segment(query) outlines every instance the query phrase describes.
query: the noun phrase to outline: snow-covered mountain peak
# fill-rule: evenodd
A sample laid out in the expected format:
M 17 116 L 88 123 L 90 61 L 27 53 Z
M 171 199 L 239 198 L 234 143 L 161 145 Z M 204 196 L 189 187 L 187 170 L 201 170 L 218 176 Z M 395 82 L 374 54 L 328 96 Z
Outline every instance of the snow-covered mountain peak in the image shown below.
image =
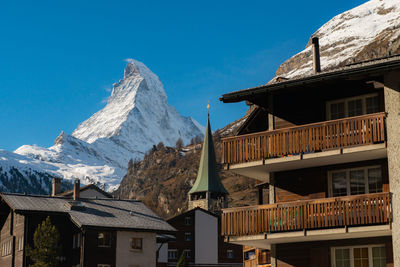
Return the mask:
M 174 146 L 180 137 L 187 144 L 191 138 L 203 134 L 205 128 L 192 118 L 181 116 L 167 101 L 167 97 L 160 79 L 141 62 L 134 60 L 129 60 L 124 71 L 124 78 L 114 84 L 112 92 L 105 107 L 80 124 L 71 136 L 62 131 L 56 139 L 53 146 L 44 148 L 33 145 L 23 145 L 15 151 L 16 154 L 25 156 L 28 163 L 30 159 L 36 164 L 42 162 L 43 170 L 47 173 L 55 174 L 67 178 L 80 178 L 87 182 L 97 182 L 108 185 L 110 189 L 116 188 L 125 173 L 130 159 L 141 158 L 152 146 L 161 142 L 169 146 Z
M 315 32 L 313 35 L 319 37 L 321 57 L 321 65 L 322 71 L 329 70 L 348 64 L 365 60 L 368 60 L 393 54 L 400 53 L 400 0 L 371 0 L 370 1 L 334 17 Z M 305 49 L 282 64 L 277 70 L 276 75 L 291 78 L 312 74 L 312 62 L 311 37 Z

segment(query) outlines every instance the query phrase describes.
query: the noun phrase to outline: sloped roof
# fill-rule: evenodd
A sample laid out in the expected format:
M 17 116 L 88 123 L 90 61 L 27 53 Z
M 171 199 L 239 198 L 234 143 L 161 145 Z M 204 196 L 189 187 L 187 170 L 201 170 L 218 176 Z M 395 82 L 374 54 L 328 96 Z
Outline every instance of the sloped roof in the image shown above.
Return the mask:
M 215 151 L 214 148 L 209 117 L 208 118 L 207 123 L 201 155 L 199 168 L 197 177 L 195 182 L 189 193 L 190 194 L 198 192 L 212 192 L 228 194 L 221 182 L 217 171 Z
M 106 197 L 108 198 L 112 198 L 112 195 L 99 188 L 99 187 L 93 184 L 87 184 L 89 185 L 81 186 L 80 188 L 80 192 L 82 192 L 91 189 L 95 190 L 102 194 Z M 67 190 L 69 191 L 62 192 L 56 195 L 59 196 L 72 196 L 73 194 L 73 190 Z
M 52 212 L 68 214 L 74 223 L 81 227 L 103 227 L 118 228 L 159 232 L 172 232 L 176 230 L 148 208 L 141 201 L 110 199 L 106 198 L 102 199 L 87 199 L 83 198 L 79 199 L 81 209 L 77 210 L 70 208 L 71 199 L 67 198 L 57 197 L 41 196 L 1 193 L 0 195 L 4 200 L 14 211 L 22 213 L 27 212 Z
M 220 97 L 220 101 L 227 103 L 238 102 L 246 100 L 259 94 L 265 94 L 265 93 L 283 89 L 301 87 L 307 84 L 313 84 L 335 80 L 348 79 L 352 78 L 353 79 L 358 77 L 362 74 L 371 75 L 382 75 L 382 73 L 386 73 L 392 70 L 396 70 L 400 69 L 400 55 L 390 56 L 366 61 L 350 64 L 343 67 L 333 69 L 302 77 L 291 79 L 273 82 L 251 88 L 231 92 L 224 94 Z

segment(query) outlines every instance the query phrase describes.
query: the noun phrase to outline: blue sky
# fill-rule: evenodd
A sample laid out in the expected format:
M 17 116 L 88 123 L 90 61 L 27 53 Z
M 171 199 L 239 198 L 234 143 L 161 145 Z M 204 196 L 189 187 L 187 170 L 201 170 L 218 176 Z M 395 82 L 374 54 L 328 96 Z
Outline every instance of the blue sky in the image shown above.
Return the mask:
M 193 117 L 204 125 L 206 121 L 206 110 L 207 100 L 211 102 L 212 129 L 220 128 L 243 115 L 246 110 L 246 104 L 222 104 L 217 100 L 223 93 L 255 86 L 265 83 L 272 77 L 277 67 L 285 60 L 304 48 L 310 35 L 333 16 L 365 2 L 344 0 L 326 1 L 236 1 L 232 0 L 206 1 L 47 1 L 14 1 L 2 0 L 0 7 L 0 149 L 13 150 L 24 144 L 36 144 L 42 146 L 51 146 L 61 130 L 71 134 L 78 124 L 103 107 L 113 83 L 122 78 L 126 58 L 133 58 L 141 61 L 159 76 L 164 85 L 170 103 L 183 115 Z

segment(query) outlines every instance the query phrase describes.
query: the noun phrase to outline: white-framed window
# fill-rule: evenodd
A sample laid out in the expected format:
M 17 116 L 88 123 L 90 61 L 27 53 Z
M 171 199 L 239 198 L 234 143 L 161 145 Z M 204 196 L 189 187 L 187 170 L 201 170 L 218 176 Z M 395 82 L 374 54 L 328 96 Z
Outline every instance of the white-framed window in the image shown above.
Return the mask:
M 187 259 L 191 258 L 191 250 L 187 249 L 185 251 L 184 249 L 185 258 Z
M 80 233 L 77 233 L 73 234 L 72 238 L 73 246 L 72 245 L 73 249 L 78 248 L 80 248 L 81 241 L 81 237 Z
M 175 260 L 173 259 L 177 259 L 178 252 L 177 249 L 169 249 L 168 252 L 168 259 Z
M 227 250 L 227 258 L 229 259 L 233 259 L 233 250 Z
M 185 225 L 191 225 L 192 219 L 191 221 L 191 217 L 185 217 Z
M 185 241 L 192 241 L 192 234 L 190 232 L 186 232 L 185 235 Z
M 380 99 L 378 93 L 372 93 L 374 94 L 369 94 L 353 97 L 336 100 L 326 102 L 327 120 L 341 119 L 341 118 L 357 116 L 367 114 L 375 113 L 380 111 Z
M 364 194 L 373 193 L 377 193 L 382 192 L 382 170 L 380 165 L 372 166 L 357 168 L 345 169 L 329 171 L 328 176 L 329 196 L 334 197 L 352 195 Z
M 109 232 L 98 232 L 98 247 L 111 247 L 111 233 Z
M 365 246 L 359 246 L 337 247 L 331 247 L 331 255 L 332 253 L 331 261 L 332 267 L 386 267 L 386 250 L 384 245 L 367 245 Z
M 142 238 L 131 238 L 130 241 L 130 249 L 137 250 L 142 250 L 142 246 L 143 240 Z

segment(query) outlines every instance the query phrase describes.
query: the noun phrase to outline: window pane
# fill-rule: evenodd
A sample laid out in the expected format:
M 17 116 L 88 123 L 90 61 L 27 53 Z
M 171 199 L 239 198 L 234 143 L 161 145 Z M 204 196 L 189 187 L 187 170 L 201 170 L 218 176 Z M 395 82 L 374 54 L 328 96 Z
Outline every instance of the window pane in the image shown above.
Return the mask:
M 336 267 L 350 267 L 350 250 L 348 249 L 335 249 L 335 259 Z
M 385 247 L 373 247 L 372 249 L 373 263 L 373 267 L 385 267 L 386 265 L 386 252 Z
M 368 170 L 368 179 L 369 189 L 369 193 L 375 193 L 382 192 L 382 177 L 381 168 L 374 168 Z
M 354 267 L 369 267 L 368 250 L 368 248 L 366 247 L 364 248 L 355 248 L 353 249 L 354 259 Z
M 352 100 L 348 102 L 348 116 L 350 117 L 355 116 L 362 115 L 362 99 L 355 99 L 357 100 Z
M 366 98 L 366 112 L 367 114 L 379 112 L 379 96 L 373 96 L 375 97 L 370 97 Z
M 344 118 L 345 116 L 345 107 L 344 102 L 340 102 L 342 103 L 338 103 L 330 104 L 330 115 L 332 120 L 337 119 Z
M 343 196 L 347 195 L 347 190 L 346 173 L 344 172 L 336 172 L 332 173 L 332 192 L 334 197 L 339 196 Z
M 353 170 L 355 171 L 350 171 L 350 189 L 351 195 L 364 194 L 365 194 L 366 190 L 365 189 L 365 185 L 364 170 Z

